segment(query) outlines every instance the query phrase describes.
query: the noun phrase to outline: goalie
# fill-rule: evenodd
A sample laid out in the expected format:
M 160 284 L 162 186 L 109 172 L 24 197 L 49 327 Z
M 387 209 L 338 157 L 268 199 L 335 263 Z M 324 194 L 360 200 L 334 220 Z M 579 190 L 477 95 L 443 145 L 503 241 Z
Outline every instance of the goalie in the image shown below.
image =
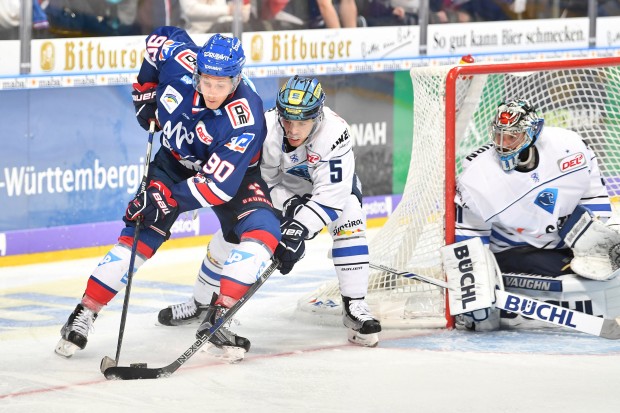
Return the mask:
M 555 127 L 543 127 L 544 121 L 528 101 L 517 99 L 500 103 L 491 124 L 490 131 L 492 142 L 469 155 L 463 162 L 463 173 L 457 178 L 456 213 L 456 242 L 478 237 L 492 252 L 502 276 L 496 280 L 494 270 L 490 269 L 492 281 L 504 286 L 507 291 L 516 292 L 590 314 L 612 318 L 620 314 L 620 277 L 616 277 L 620 236 L 609 219 L 612 213 L 609 197 L 594 154 L 574 131 Z M 489 308 L 455 316 L 457 329 L 492 330 L 501 326 L 538 328 L 537 322 L 512 314 Z M 454 255 L 441 250 L 449 281 L 452 264 L 446 258 Z M 451 244 L 443 249 L 456 249 Z

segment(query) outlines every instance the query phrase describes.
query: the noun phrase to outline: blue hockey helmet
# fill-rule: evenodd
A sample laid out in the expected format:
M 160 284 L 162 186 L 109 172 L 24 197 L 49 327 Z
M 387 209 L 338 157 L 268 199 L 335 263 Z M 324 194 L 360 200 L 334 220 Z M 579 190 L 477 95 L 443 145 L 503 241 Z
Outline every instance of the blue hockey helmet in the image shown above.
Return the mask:
M 214 34 L 203 46 L 197 54 L 195 67 L 193 77 L 193 84 L 195 89 L 199 90 L 200 75 L 204 74 L 212 76 L 225 77 L 231 77 L 236 86 L 240 77 L 246 59 L 240 39 L 236 37 L 227 37 L 220 34 Z
M 491 124 L 490 132 L 493 143 L 500 159 L 500 164 L 503 170 L 508 171 L 512 170 L 517 166 L 519 154 L 534 145 L 543 128 L 544 119 L 539 116 L 533 106 L 526 99 L 516 99 L 503 102 L 498 106 L 496 114 Z
M 309 120 L 318 118 L 322 115 L 325 96 L 320 83 L 316 78 L 306 78 L 296 75 L 289 79 L 282 87 L 279 92 L 276 99 L 276 107 L 281 118 L 291 121 Z

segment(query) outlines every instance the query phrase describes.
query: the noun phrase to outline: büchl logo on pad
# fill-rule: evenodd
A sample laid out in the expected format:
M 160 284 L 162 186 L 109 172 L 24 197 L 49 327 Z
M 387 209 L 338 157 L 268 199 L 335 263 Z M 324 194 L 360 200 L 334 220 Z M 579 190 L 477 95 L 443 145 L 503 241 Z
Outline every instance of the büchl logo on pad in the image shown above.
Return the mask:
M 562 173 L 567 172 L 576 169 L 585 165 L 585 155 L 580 152 L 576 154 L 573 154 L 558 161 L 559 167 Z

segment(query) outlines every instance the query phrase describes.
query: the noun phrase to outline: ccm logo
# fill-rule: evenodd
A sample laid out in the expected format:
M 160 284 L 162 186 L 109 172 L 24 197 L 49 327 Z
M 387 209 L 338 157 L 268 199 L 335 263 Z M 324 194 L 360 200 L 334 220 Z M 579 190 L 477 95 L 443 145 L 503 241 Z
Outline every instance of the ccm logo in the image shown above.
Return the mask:
M 472 261 L 469 257 L 469 251 L 467 246 L 463 246 L 454 249 L 455 257 L 459 260 L 458 264 L 458 268 L 461 274 L 460 281 L 461 290 L 462 308 L 465 310 L 468 302 L 476 301 L 475 286 L 475 277 L 471 271 L 473 268 Z
M 583 153 L 578 153 L 573 155 L 572 155 L 563 159 L 559 161 L 559 164 L 561 172 L 566 172 L 581 166 L 585 164 L 585 157 Z

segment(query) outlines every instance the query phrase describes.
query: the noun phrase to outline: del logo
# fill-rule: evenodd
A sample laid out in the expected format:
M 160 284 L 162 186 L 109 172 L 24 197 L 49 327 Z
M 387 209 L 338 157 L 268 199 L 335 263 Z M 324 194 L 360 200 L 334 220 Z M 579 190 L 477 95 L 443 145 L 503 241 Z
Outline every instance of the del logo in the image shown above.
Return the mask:
M 242 127 L 254 125 L 255 121 L 253 116 L 249 105 L 246 99 L 242 98 L 234 101 L 225 106 L 225 110 L 231 122 L 232 127 L 235 129 Z
M 581 153 L 574 154 L 560 160 L 558 162 L 561 172 L 565 172 L 570 171 L 585 165 L 585 158 L 584 154 L 580 152 Z
M 191 73 L 193 73 L 196 62 L 196 53 L 190 50 L 185 49 L 175 56 L 175 60 L 184 68 Z
M 317 163 L 321 160 L 321 157 L 317 154 L 308 150 L 307 151 L 307 157 L 306 157 L 309 164 L 313 165 Z
M 229 149 L 237 152 L 244 153 L 251 142 L 255 136 L 253 133 L 243 133 L 242 135 L 235 137 L 231 138 L 230 142 L 226 143 L 225 146 Z
M 202 121 L 199 121 L 196 127 L 196 134 L 199 140 L 205 144 L 209 145 L 213 142 L 213 137 L 209 134 L 206 128 L 206 127 Z
M 545 188 L 538 194 L 534 202 L 538 206 L 548 212 L 552 214 L 554 210 L 557 200 L 558 194 L 558 190 L 555 188 Z

